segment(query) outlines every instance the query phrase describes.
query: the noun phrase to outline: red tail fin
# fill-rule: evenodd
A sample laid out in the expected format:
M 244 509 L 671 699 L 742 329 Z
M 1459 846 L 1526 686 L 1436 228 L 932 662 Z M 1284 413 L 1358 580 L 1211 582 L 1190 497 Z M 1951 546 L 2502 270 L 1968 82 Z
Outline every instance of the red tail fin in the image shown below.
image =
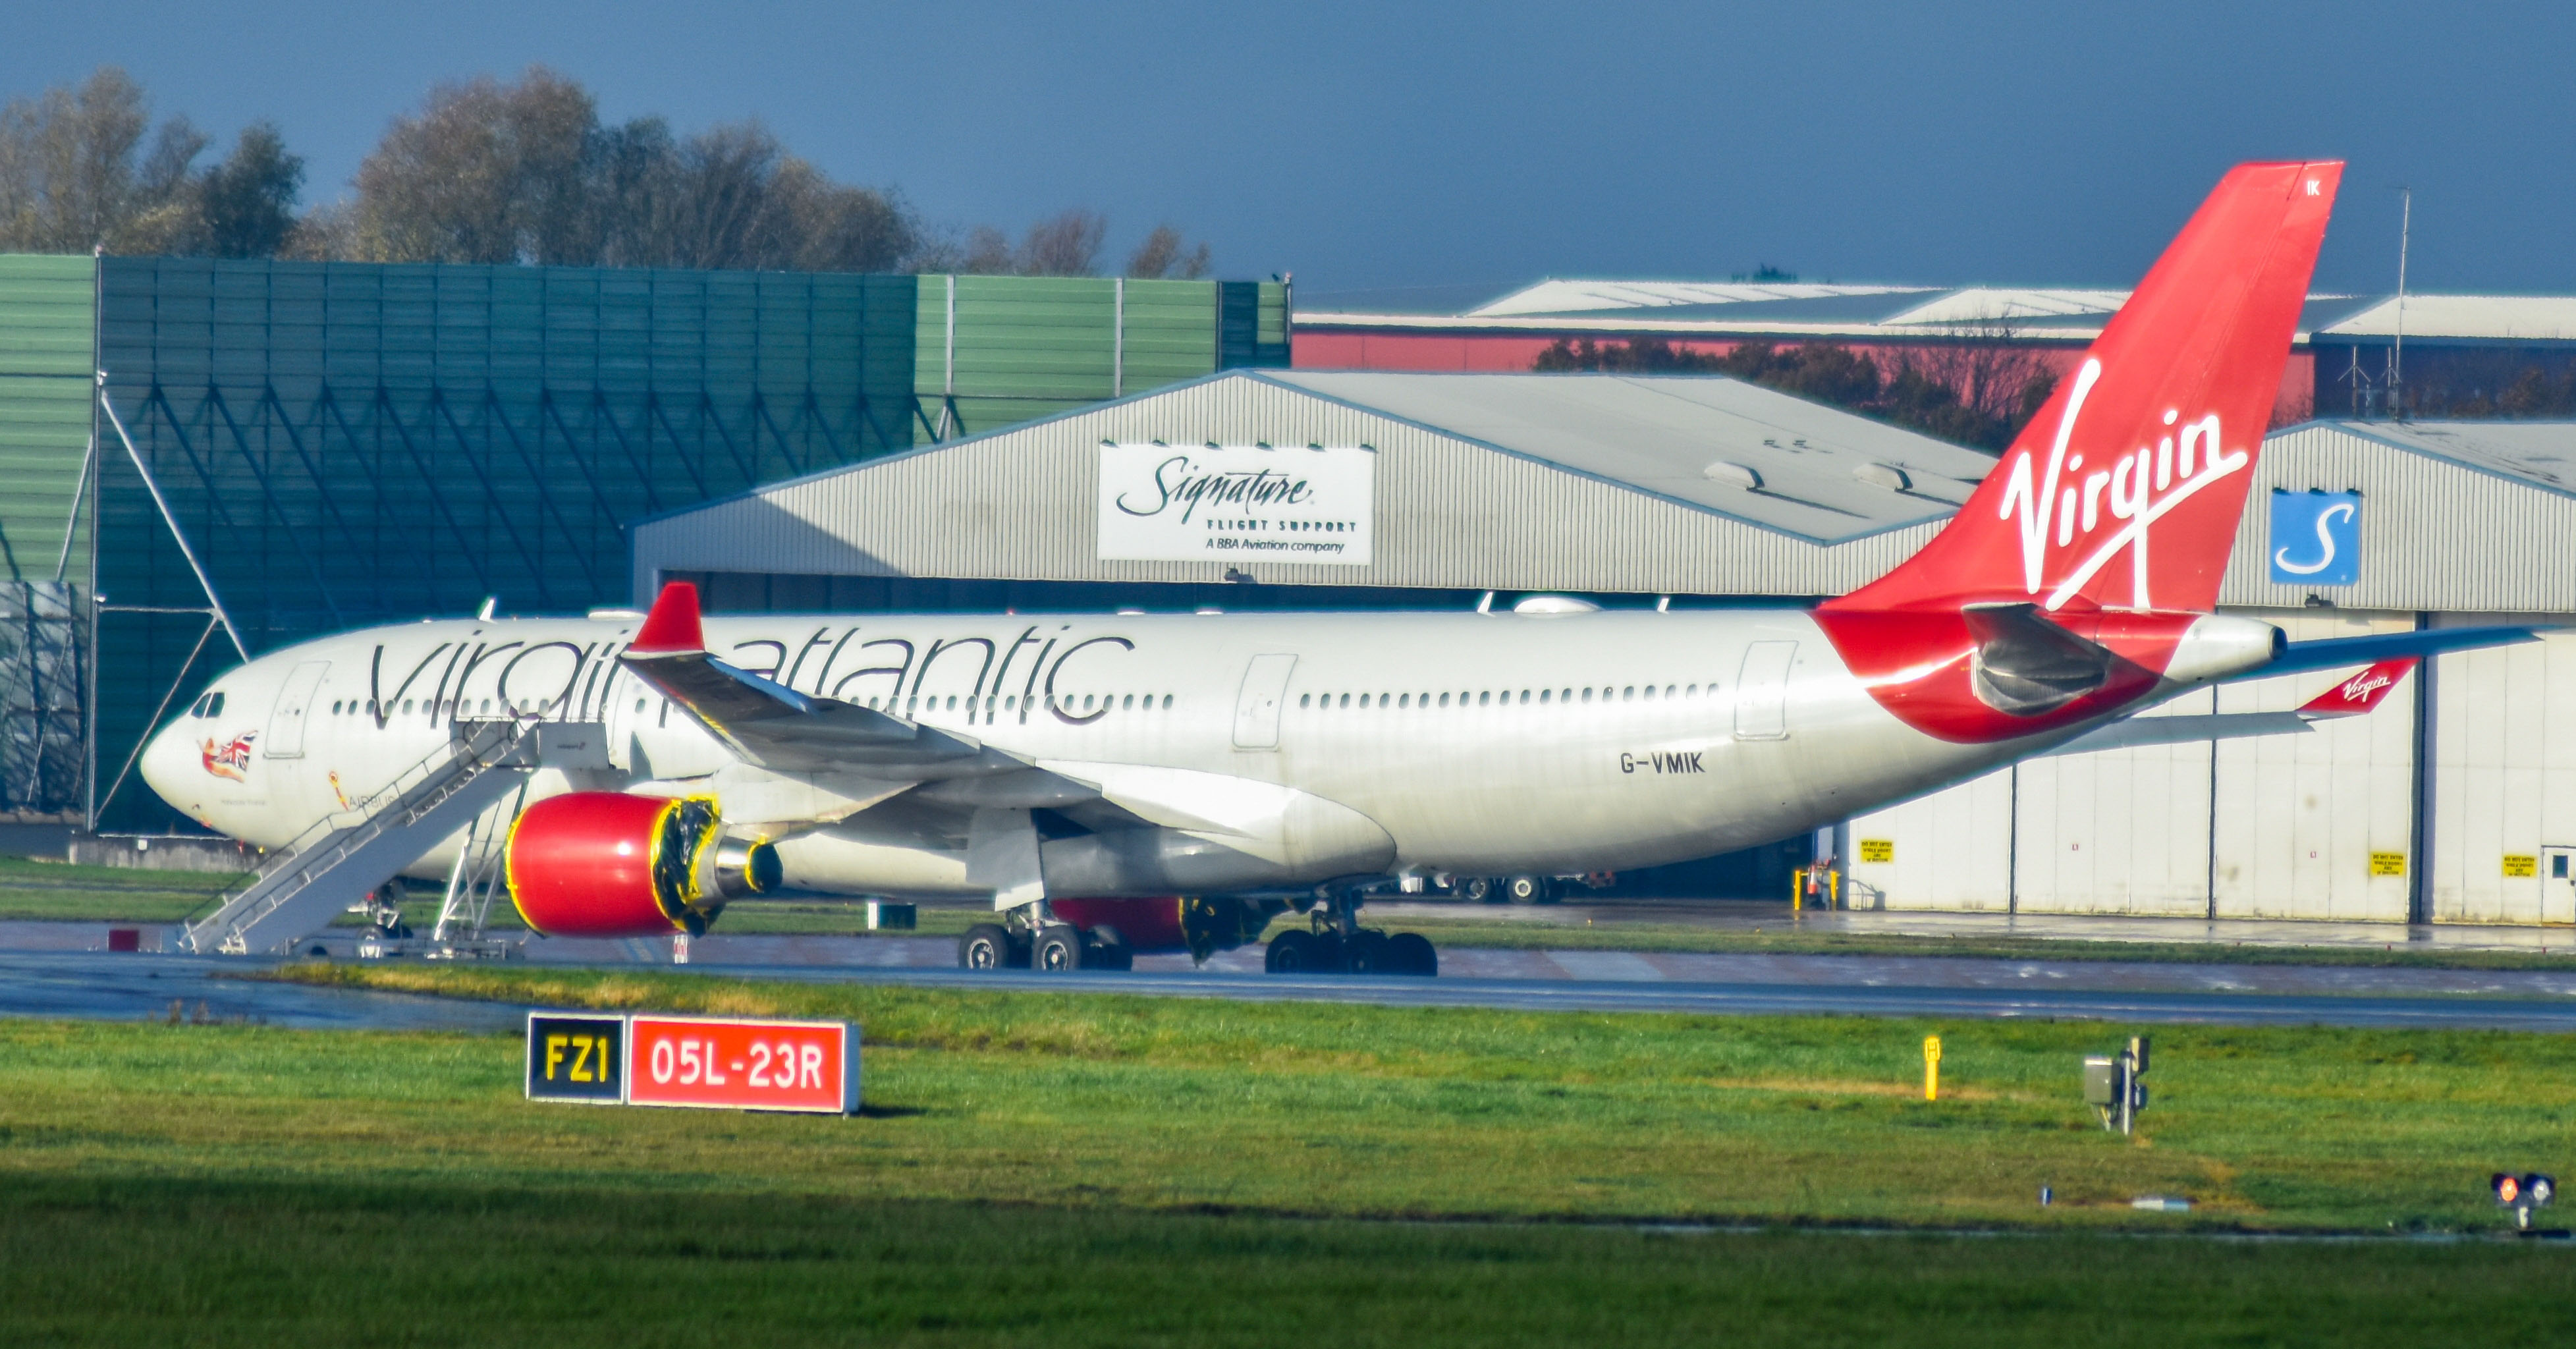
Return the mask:
M 2378 662 L 2362 672 L 2336 684 L 2297 710 L 2299 715 L 2312 719 L 2360 715 L 2372 711 L 2388 696 L 2396 684 L 2418 664 L 2418 658 L 2410 656 Z
M 1872 584 L 1827 605 L 1839 609 L 1952 608 L 1971 602 L 2035 602 L 2048 611 L 2069 607 L 2207 611 L 2213 606 L 2343 166 L 2338 162 L 2241 165 L 2228 173 L 1953 521 L 1916 556 Z

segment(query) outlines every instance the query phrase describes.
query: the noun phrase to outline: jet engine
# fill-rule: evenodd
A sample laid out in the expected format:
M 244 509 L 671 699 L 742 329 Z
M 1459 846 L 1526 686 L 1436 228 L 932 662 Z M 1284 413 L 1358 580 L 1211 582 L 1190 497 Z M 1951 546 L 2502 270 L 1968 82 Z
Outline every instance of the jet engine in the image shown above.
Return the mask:
M 509 833 L 505 856 L 506 879 L 515 905 L 531 929 L 548 936 L 615 938 L 682 931 L 701 935 L 729 900 L 774 889 L 782 877 L 777 852 L 768 843 L 725 840 L 717 801 L 709 797 L 666 798 L 608 792 L 576 792 L 543 799 L 524 810 Z

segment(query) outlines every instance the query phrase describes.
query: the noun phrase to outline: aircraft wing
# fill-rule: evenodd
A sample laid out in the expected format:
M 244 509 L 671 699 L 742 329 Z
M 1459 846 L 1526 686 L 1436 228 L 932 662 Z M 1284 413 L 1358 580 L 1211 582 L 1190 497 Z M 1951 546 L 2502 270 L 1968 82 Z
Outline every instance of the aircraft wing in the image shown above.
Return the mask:
M 2308 732 L 2316 722 L 2366 714 L 2381 704 L 2398 682 L 2418 664 L 2420 658 L 2410 655 L 2379 661 L 2358 674 L 2335 685 L 2294 711 L 2133 717 L 2111 722 L 2050 751 L 2047 757 L 2096 752 L 2101 750 L 2211 741 L 2219 739 Z
M 836 699 L 804 694 L 718 659 L 706 650 L 695 588 L 685 582 L 667 585 L 620 662 L 643 682 L 671 700 L 746 763 L 784 773 L 827 773 L 918 783 L 948 779 L 1009 778 L 1014 794 L 1045 799 L 1011 804 L 1066 804 L 1098 795 L 1090 786 L 1063 779 L 970 737 Z

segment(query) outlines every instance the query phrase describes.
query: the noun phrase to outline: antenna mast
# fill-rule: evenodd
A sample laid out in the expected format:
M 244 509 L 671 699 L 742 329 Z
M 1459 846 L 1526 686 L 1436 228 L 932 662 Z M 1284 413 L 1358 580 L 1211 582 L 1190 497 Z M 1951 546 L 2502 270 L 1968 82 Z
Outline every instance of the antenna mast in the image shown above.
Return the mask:
M 2401 392 L 2403 324 L 2405 311 L 2407 258 L 2411 234 L 2411 187 L 2401 186 L 2401 247 L 2397 286 L 2395 329 L 2388 383 L 2390 416 L 2395 419 L 2403 419 Z

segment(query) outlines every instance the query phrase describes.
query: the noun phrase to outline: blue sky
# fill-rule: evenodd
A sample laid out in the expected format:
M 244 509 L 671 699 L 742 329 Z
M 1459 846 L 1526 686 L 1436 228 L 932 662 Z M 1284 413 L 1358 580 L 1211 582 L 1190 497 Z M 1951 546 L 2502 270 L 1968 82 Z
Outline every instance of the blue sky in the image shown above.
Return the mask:
M 1294 271 L 1307 292 L 1398 286 L 1503 288 L 1544 275 L 1723 276 L 1769 262 L 1817 279 L 2127 285 L 2226 166 L 2240 159 L 2342 155 L 2353 162 L 2318 279 L 2323 286 L 2375 292 L 2393 283 L 2399 182 L 2417 190 L 2411 284 L 2425 289 L 2576 290 L 2576 173 L 2568 73 L 2576 67 L 2576 6 L 2172 3 L 2149 6 L 1578 3 L 1010 6 L 954 1 L 908 5 L 447 0 L 436 6 L 92 0 L 13 13 L 0 55 L 0 95 L 27 94 L 116 62 L 145 82 L 159 112 L 184 112 L 223 138 L 256 117 L 275 118 L 312 168 L 307 200 L 337 196 L 386 122 L 438 81 L 546 63 L 590 85 L 611 120 L 658 111 L 683 129 L 756 115 L 835 177 L 899 187 L 933 221 L 1018 226 L 1072 204 L 1107 211 L 1118 251 L 1162 219 L 1211 241 L 1225 276 Z

